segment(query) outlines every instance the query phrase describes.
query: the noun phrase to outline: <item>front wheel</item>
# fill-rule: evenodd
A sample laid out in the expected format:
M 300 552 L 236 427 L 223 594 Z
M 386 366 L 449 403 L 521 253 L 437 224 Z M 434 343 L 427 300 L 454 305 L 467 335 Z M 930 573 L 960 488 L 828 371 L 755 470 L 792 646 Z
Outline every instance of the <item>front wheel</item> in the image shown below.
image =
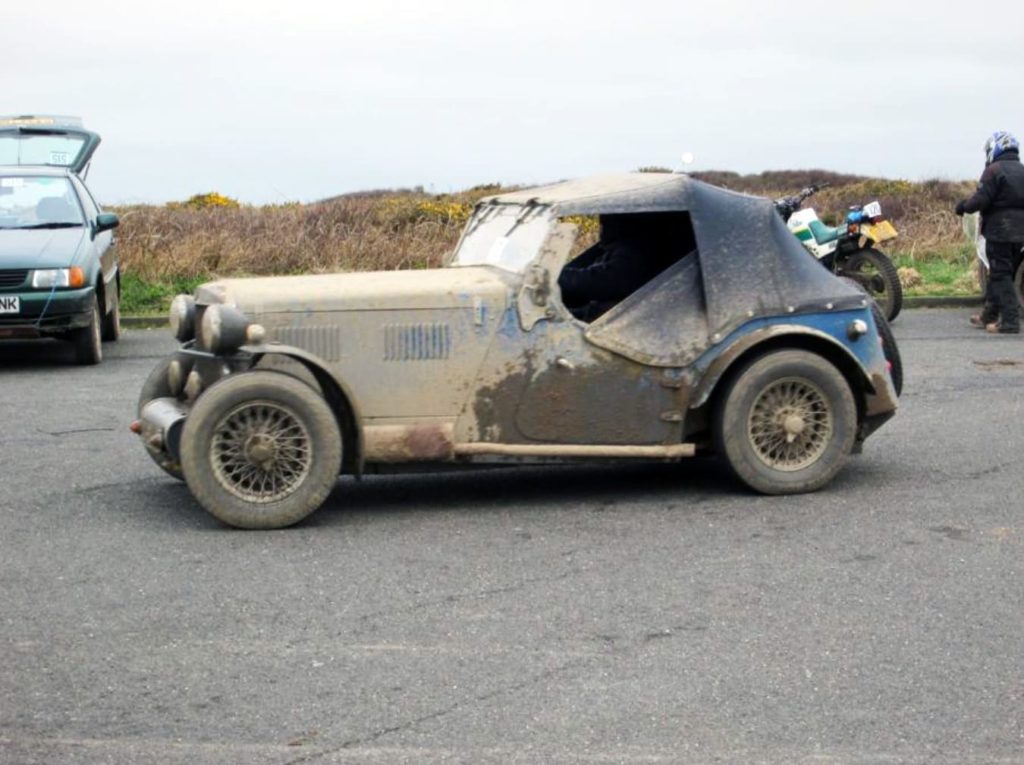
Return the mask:
M 102 320 L 98 302 L 94 294 L 92 299 L 91 314 L 89 324 L 85 327 L 72 330 L 68 335 L 73 345 L 76 362 L 81 365 L 94 365 L 100 363 L 102 356 L 101 324 Z
M 871 295 L 879 305 L 888 322 L 894 320 L 901 310 L 903 302 L 903 292 L 897 270 L 891 260 L 883 252 L 870 247 L 854 251 L 841 260 L 837 266 L 837 274 L 853 279 Z
M 224 378 L 200 396 L 187 418 L 181 439 L 181 467 L 192 494 L 205 509 L 226 524 L 246 529 L 273 529 L 295 524 L 316 510 L 329 495 L 340 471 L 343 444 L 335 416 L 323 397 L 306 384 L 287 375 L 269 371 L 251 371 Z
M 791 494 L 815 491 L 828 483 L 840 469 L 853 448 L 857 427 L 857 409 L 849 384 L 836 367 L 819 355 L 801 349 L 770 352 L 751 361 L 734 377 L 716 403 L 714 422 L 714 436 L 718 453 L 724 457 L 737 477 L 754 490 L 767 494 Z

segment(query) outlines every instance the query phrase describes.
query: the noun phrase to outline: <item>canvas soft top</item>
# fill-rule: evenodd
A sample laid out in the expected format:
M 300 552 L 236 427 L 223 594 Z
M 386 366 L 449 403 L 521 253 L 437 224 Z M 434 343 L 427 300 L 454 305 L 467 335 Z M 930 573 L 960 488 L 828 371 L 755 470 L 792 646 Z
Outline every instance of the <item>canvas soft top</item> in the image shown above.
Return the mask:
M 592 343 L 645 363 L 668 366 L 685 365 L 747 321 L 756 318 L 864 307 L 866 298 L 862 292 L 834 276 L 803 248 L 776 212 L 770 200 L 729 191 L 696 180 L 682 173 L 635 173 L 582 179 L 485 198 L 480 204 L 549 205 L 556 216 L 689 211 L 697 244 L 696 257 L 685 257 L 589 326 L 586 335 Z

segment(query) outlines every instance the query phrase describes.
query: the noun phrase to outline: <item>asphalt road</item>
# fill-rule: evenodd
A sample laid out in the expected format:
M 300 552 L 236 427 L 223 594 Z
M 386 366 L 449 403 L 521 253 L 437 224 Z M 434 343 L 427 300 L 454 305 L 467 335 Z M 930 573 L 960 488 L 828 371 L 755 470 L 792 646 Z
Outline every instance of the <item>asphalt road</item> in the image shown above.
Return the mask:
M 895 326 L 908 369 L 902 409 L 825 492 L 793 499 L 749 495 L 713 463 L 533 469 L 341 480 L 327 505 L 301 526 L 278 532 L 241 532 L 222 527 L 193 503 L 185 487 L 160 473 L 127 430 L 141 381 L 172 344 L 166 331 L 130 331 L 99 369 L 71 367 L 62 345 L 0 344 L 0 761 L 7 763 L 661 762 L 886 763 L 1024 763 L 1024 517 L 1020 421 L 1024 410 L 1024 337 L 989 337 L 966 326 L 966 311 L 917 310 L 901 315 Z

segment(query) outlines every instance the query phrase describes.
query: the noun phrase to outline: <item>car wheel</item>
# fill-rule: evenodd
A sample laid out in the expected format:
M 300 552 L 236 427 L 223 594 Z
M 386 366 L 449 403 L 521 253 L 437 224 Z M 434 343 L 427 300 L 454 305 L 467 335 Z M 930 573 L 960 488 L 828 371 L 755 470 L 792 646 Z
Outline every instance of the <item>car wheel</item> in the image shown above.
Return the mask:
M 734 473 L 752 489 L 767 494 L 788 494 L 814 491 L 826 485 L 840 469 L 853 447 L 857 426 L 857 409 L 849 384 L 836 367 L 819 355 L 801 349 L 770 352 L 751 361 L 733 378 L 719 400 L 715 411 L 714 436 L 719 454 L 724 456 Z
M 76 362 L 82 365 L 96 365 L 102 360 L 101 317 L 98 302 L 94 294 L 92 301 L 91 319 L 88 326 L 73 330 L 69 334 L 69 339 L 73 342 Z
M 305 518 L 322 504 L 334 486 L 341 467 L 342 441 L 336 418 L 325 400 L 306 384 L 284 374 L 267 371 L 251 371 L 224 378 L 200 396 L 185 422 L 182 437 L 182 470 L 191 492 L 205 509 L 226 524 L 246 529 L 269 529 L 289 526 Z
M 141 418 L 143 408 L 152 400 L 157 398 L 172 397 L 172 393 L 169 385 L 167 372 L 170 364 L 170 358 L 160 362 L 152 371 L 143 384 L 137 406 L 137 416 Z M 148 446 L 145 451 L 161 469 L 169 475 L 178 480 L 185 480 L 180 464 L 163 451 L 154 452 Z
M 106 342 L 115 342 L 121 337 L 121 331 L 119 301 L 119 291 L 116 281 L 111 285 L 114 290 L 114 296 L 113 305 L 110 311 L 104 316 L 102 326 L 102 340 Z

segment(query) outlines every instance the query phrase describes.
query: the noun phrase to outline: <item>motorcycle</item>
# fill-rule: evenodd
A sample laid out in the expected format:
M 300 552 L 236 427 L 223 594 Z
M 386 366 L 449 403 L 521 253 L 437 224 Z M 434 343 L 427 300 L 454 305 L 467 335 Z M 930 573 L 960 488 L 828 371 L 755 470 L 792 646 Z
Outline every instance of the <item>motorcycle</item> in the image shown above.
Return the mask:
M 892 321 L 901 311 L 903 300 L 902 288 L 895 265 L 876 245 L 895 239 L 898 235 L 892 223 L 883 216 L 880 204 L 876 201 L 866 205 L 851 207 L 842 226 L 830 227 L 821 222 L 813 208 L 800 209 L 804 201 L 828 184 L 808 186 L 797 194 L 774 200 L 776 209 L 791 231 L 810 253 L 824 265 L 838 275 L 847 277 L 856 282 L 875 299 L 887 320 Z

